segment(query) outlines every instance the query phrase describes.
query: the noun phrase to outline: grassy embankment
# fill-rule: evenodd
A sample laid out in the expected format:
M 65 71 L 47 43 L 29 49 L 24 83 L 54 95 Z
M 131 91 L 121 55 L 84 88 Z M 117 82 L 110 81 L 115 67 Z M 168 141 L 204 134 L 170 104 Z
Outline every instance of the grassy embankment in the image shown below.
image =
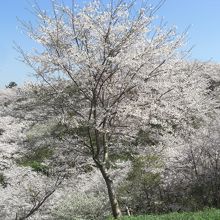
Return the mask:
M 124 217 L 119 220 L 220 220 L 220 210 L 216 209 L 208 209 L 203 211 L 197 212 L 190 212 L 176 213 L 178 212 L 168 214 L 160 215 L 148 215 L 132 217 Z

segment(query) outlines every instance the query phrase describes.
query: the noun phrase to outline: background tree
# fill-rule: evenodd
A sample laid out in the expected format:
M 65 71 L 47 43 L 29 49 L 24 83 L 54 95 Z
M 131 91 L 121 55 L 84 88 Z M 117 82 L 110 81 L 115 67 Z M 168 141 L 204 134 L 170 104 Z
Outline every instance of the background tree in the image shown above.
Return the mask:
M 13 81 L 11 81 L 7 86 L 6 84 L 6 88 L 12 88 L 17 86 L 17 83 Z
M 206 97 L 207 80 L 194 72 L 199 67 L 197 63 L 190 65 L 183 61 L 183 54 L 179 50 L 184 41 L 184 35 L 177 36 L 175 28 L 167 28 L 162 25 L 154 27 L 153 15 L 160 6 L 162 2 L 153 8 L 142 5 L 143 7 L 137 9 L 134 1 L 129 2 L 121 0 L 111 1 L 105 5 L 98 1 L 92 1 L 82 8 L 78 8 L 73 4 L 72 8 L 52 2 L 52 15 L 35 6 L 34 11 L 37 18 L 37 25 L 33 26 L 28 23 L 22 22 L 22 26 L 27 32 L 28 36 L 41 45 L 40 49 L 28 54 L 18 48 L 26 64 L 33 68 L 35 74 L 40 80 L 38 84 L 29 86 L 27 92 L 29 98 L 27 106 L 27 113 L 24 117 L 37 123 L 50 125 L 50 129 L 45 133 L 52 138 L 69 144 L 64 146 L 60 146 L 59 151 L 66 150 L 73 154 L 66 154 L 69 161 L 74 154 L 91 162 L 101 173 L 106 183 L 113 216 L 117 219 L 121 214 L 117 196 L 115 192 L 113 176 L 111 174 L 112 169 L 123 161 L 131 159 L 133 155 L 147 155 L 150 147 L 160 152 L 167 146 L 174 146 L 181 142 L 185 130 L 194 128 L 188 122 L 193 117 L 204 117 L 209 110 L 210 104 Z M 33 114 L 28 114 L 29 110 Z

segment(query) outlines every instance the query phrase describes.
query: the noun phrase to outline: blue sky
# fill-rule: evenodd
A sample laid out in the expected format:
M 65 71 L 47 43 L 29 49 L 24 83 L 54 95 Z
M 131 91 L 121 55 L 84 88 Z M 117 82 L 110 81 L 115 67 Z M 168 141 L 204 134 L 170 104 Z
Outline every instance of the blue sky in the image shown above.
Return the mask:
M 177 25 L 179 33 L 183 31 L 190 25 L 188 46 L 194 46 L 191 57 L 196 59 L 205 60 L 211 59 L 214 61 L 220 62 L 220 0 L 167 0 L 163 6 L 157 13 L 157 15 L 164 18 L 168 25 Z M 17 60 L 18 54 L 13 48 L 13 41 L 17 42 L 20 45 L 26 50 L 32 49 L 34 46 L 32 42 L 17 28 L 18 24 L 17 17 L 27 21 L 28 20 L 32 21 L 33 17 L 27 9 L 28 7 L 30 10 L 31 4 L 26 0 L 9 0 L 0 2 L 0 31 L 1 29 L 0 38 L 0 87 L 3 87 L 11 81 L 15 81 L 20 85 L 25 81 L 31 80 L 31 70 L 27 68 L 24 64 Z M 37 0 L 43 9 L 48 9 L 51 0 Z M 156 0 L 151 0 L 148 2 L 159 2 Z M 65 2 L 70 2 L 70 0 L 62 0 Z

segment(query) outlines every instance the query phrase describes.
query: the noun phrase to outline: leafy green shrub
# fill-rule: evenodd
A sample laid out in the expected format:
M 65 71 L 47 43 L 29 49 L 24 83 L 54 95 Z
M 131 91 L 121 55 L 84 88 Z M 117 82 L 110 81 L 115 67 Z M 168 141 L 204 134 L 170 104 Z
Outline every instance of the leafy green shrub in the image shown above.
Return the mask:
M 2 173 L 0 173 L 0 184 L 1 184 L 3 188 L 7 187 L 7 183 L 5 175 Z
M 53 154 L 53 150 L 50 148 L 46 146 L 45 147 L 41 147 L 36 149 L 29 153 L 23 156 L 20 161 L 20 164 L 25 165 L 27 162 L 27 164 L 31 161 L 43 162 L 45 159 L 49 159 Z
M 39 163 L 41 162 L 34 161 L 32 162 L 30 162 L 29 165 L 32 169 L 32 170 L 36 172 L 40 172 L 46 175 L 49 175 L 49 167 L 46 165 Z
M 43 161 L 50 158 L 53 154 L 53 150 L 48 147 L 42 147 L 35 150 L 33 151 L 35 152 L 31 152 L 18 159 L 17 163 L 22 166 L 28 166 L 32 168 L 34 170 L 32 171 L 40 172 L 46 175 L 49 175 L 49 166 L 43 164 Z
M 156 212 L 161 211 L 162 206 L 160 198 L 159 191 L 161 180 L 160 174 L 158 170 L 162 167 L 162 164 L 159 157 L 154 155 L 150 156 L 146 157 L 135 157 L 132 161 L 132 167 L 128 174 L 126 180 L 118 187 L 117 191 L 120 198 L 120 203 L 130 208 L 133 213 L 137 214 L 141 214 L 146 212 Z
M 92 165 L 90 164 L 84 164 L 86 165 L 82 166 L 82 168 L 85 173 L 89 173 L 93 171 L 94 169 Z
M 18 85 L 17 84 L 17 83 L 13 81 L 11 82 L 7 85 L 6 84 L 6 88 L 12 88 Z
M 154 137 L 153 136 L 154 131 L 153 133 L 150 129 L 150 131 L 147 130 L 145 131 L 141 129 L 138 133 L 137 136 L 137 137 L 134 143 L 132 144 L 136 145 L 140 144 L 145 145 L 153 146 L 157 144 L 158 144 L 158 140 Z M 157 129 L 161 128 L 158 124 L 158 128 L 155 124 L 155 127 L 153 128 Z
M 1 135 L 6 131 L 4 129 L 0 128 L 0 135 Z

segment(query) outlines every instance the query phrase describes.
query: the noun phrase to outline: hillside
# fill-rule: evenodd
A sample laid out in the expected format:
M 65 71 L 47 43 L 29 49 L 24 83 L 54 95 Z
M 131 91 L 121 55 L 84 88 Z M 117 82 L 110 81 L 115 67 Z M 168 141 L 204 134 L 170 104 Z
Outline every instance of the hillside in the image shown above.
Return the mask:
M 49 175 L 48 167 L 52 166 L 51 162 L 58 162 L 62 158 L 67 161 L 69 160 L 70 152 L 66 155 L 56 155 L 50 158 L 50 154 L 48 150 L 40 147 L 36 148 L 30 148 L 30 138 L 39 137 L 46 131 L 44 126 L 35 128 L 32 121 L 27 117 L 19 117 L 19 113 L 20 109 L 15 107 L 21 103 L 21 89 L 15 88 L 7 88 L 0 91 L 0 172 L 0 192 L 1 198 L 0 205 L 1 209 L 0 214 L 0 219 L 10 220 L 15 218 L 16 215 L 23 216 L 30 212 L 35 205 L 44 198 L 46 194 L 55 188 L 55 191 L 46 201 L 29 219 L 61 219 L 65 216 L 72 216 L 74 212 L 81 217 L 87 215 L 88 219 L 102 219 L 109 214 L 108 202 L 106 192 L 105 184 L 99 171 L 95 169 L 94 164 L 88 159 L 81 157 L 75 160 L 75 166 L 62 170 L 62 172 L 68 175 L 59 186 L 56 186 L 57 179 L 63 175 L 58 174 Z M 201 187 L 200 181 L 202 177 L 205 189 L 209 186 L 211 178 L 213 182 L 218 175 L 212 165 L 214 160 L 210 155 L 217 156 L 219 151 L 219 129 L 220 127 L 219 120 L 215 120 L 208 125 L 210 126 L 202 125 L 196 128 L 197 131 L 195 139 L 191 139 L 189 145 L 184 144 L 174 147 L 167 147 L 161 154 L 164 166 L 158 165 L 157 159 L 152 159 L 143 160 L 137 158 L 137 162 L 133 161 L 129 162 L 123 161 L 123 157 L 117 161 L 117 167 L 111 169 L 111 174 L 114 178 L 121 197 L 122 207 L 125 213 L 126 207 L 135 207 L 132 203 L 137 203 L 136 193 L 136 189 L 143 191 L 142 187 L 149 187 L 146 192 L 153 197 L 149 198 L 152 204 L 140 204 L 145 209 L 161 211 L 174 210 L 191 210 L 192 203 L 197 206 L 196 201 L 189 201 L 187 196 L 192 194 L 191 187 Z M 211 81 L 213 87 L 209 96 L 218 100 L 219 94 L 218 79 L 218 75 L 214 74 Z M 197 171 L 197 177 L 199 182 L 195 181 L 192 186 L 184 177 L 192 178 L 190 172 L 194 173 L 196 167 Z M 157 191 L 158 187 L 162 190 L 163 195 L 166 201 L 158 197 Z M 158 155 L 155 150 L 149 151 L 148 155 Z M 138 175 L 141 169 L 145 170 L 145 174 Z M 165 179 L 157 179 L 158 174 Z M 124 187 L 128 187 L 127 191 L 124 195 Z M 207 153 L 205 149 L 209 149 L 209 154 L 207 157 Z M 181 193 L 185 193 L 185 196 L 181 198 Z M 85 214 L 86 208 L 90 213 Z M 204 196 L 199 193 L 195 196 Z M 205 165 L 204 161 L 204 157 L 207 162 Z M 174 198 L 168 199 L 169 195 Z M 55 165 L 53 169 L 58 169 Z M 187 186 L 189 191 L 185 191 Z M 208 193 L 212 192 L 212 187 Z M 41 139 L 41 145 L 44 143 Z M 120 172 L 121 175 L 116 175 Z
M 30 123 L 18 118 L 13 117 L 13 112 L 10 107 L 10 106 L 15 104 L 17 93 L 17 88 L 7 89 L 0 90 L 0 104 L 1 102 L 0 111 L 0 198 L 1 196 L 0 205 L 0 219 L 9 220 L 15 219 L 16 214 L 21 215 L 30 211 L 34 204 L 33 199 L 41 199 L 45 196 L 45 192 L 50 191 L 54 186 L 56 179 L 45 176 L 40 172 L 36 172 L 31 165 L 23 165 L 18 163 L 19 159 L 27 150 L 25 148 L 24 141 L 26 138 L 25 132 L 30 125 Z M 79 173 L 75 170 L 72 170 L 72 177 L 68 178 L 68 181 L 63 182 L 62 186 L 61 186 L 47 203 L 33 216 L 29 219 L 55 219 L 51 215 L 53 209 L 55 209 L 58 205 L 62 204 L 62 200 L 67 200 L 76 194 L 76 193 L 90 191 L 102 191 L 102 189 L 96 187 L 97 182 L 101 181 L 99 172 L 92 172 L 87 174 Z M 78 179 L 75 178 L 77 172 Z

